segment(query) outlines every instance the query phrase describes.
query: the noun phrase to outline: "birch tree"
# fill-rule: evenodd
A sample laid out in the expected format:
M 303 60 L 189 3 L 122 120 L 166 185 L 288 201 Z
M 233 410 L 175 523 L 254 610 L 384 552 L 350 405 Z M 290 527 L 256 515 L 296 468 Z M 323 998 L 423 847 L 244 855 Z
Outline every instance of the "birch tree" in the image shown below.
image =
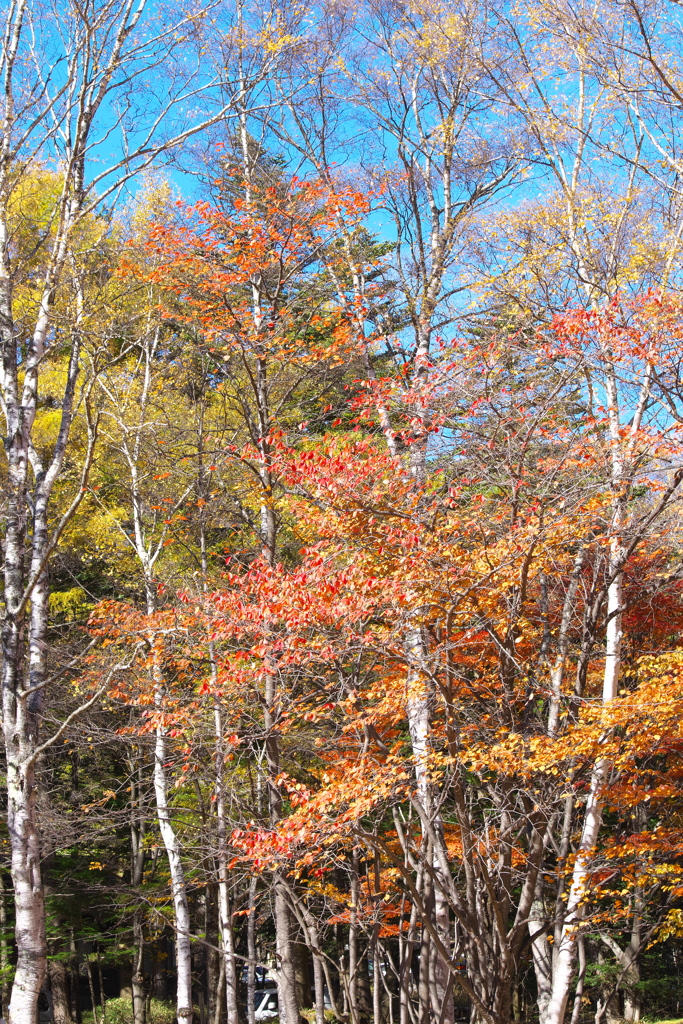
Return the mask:
M 2 76 L 2 127 L 0 131 L 0 333 L 2 349 L 1 385 L 8 486 L 4 552 L 3 687 L 3 730 L 8 776 L 8 819 L 12 848 L 12 875 L 16 906 L 17 969 L 8 1014 L 12 1024 L 32 1019 L 46 966 L 44 897 L 40 873 L 40 844 L 36 815 L 36 752 L 41 742 L 41 724 L 49 698 L 49 654 L 46 645 L 50 561 L 63 531 L 82 500 L 96 436 L 96 417 L 91 418 L 90 445 L 71 504 L 57 521 L 50 508 L 53 490 L 64 465 L 73 420 L 78 410 L 87 410 L 92 376 L 81 376 L 84 356 L 96 372 L 101 354 L 87 345 L 81 328 L 86 297 L 77 274 L 79 253 L 74 249 L 77 224 L 98 208 L 109 208 L 137 172 L 228 113 L 230 83 L 209 71 L 200 57 L 202 12 L 177 13 L 172 24 L 150 14 L 146 0 L 117 0 L 56 8 L 25 0 L 11 0 L 4 15 L 0 72 Z M 11 212 L 14 193 L 24 174 L 46 162 L 56 168 L 61 183 L 48 230 L 31 241 L 43 256 L 37 299 L 29 312 L 17 310 L 16 283 L 22 256 L 16 251 Z M 67 268 L 76 311 L 69 333 L 68 371 L 59 402 L 62 420 L 50 454 L 40 458 L 32 439 L 40 392 L 40 378 L 53 353 L 53 308 L 60 289 L 67 287 Z

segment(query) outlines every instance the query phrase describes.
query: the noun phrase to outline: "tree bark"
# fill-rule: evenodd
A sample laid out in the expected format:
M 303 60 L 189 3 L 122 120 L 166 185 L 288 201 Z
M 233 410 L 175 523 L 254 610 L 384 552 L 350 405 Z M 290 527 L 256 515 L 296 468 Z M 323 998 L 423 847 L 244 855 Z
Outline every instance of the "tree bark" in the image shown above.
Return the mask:
M 95 992 L 94 981 L 92 969 L 92 962 L 86 946 L 85 951 L 85 960 L 92 1010 L 93 1020 L 94 1024 L 99 1024 L 99 1016 L 97 1008 L 97 1002 Z
M 579 936 L 578 940 L 578 951 L 579 969 L 573 1009 L 571 1019 L 571 1024 L 578 1024 L 581 1012 L 587 964 L 585 946 L 585 940 L 583 936 Z
M 248 959 L 247 982 L 247 1024 L 256 1024 L 255 1019 L 256 966 L 256 892 L 257 880 L 254 875 L 250 880 L 249 889 L 248 917 L 247 926 L 247 951 Z
M 627 471 L 620 417 L 617 382 L 608 347 L 603 349 L 607 366 L 604 379 L 607 403 L 611 450 L 611 486 L 614 494 L 609 546 L 606 631 L 602 702 L 605 707 L 617 697 L 620 673 L 623 632 L 623 580 L 625 555 L 623 534 L 626 522 L 626 505 L 632 480 Z M 611 768 L 609 760 L 599 756 L 591 774 L 590 789 L 585 808 L 582 832 L 572 873 L 561 936 L 554 958 L 552 991 L 547 1013 L 547 1024 L 563 1024 L 576 959 L 577 939 L 586 910 L 586 901 L 589 889 L 591 859 L 602 822 L 603 791 Z M 630 439 L 626 454 L 631 454 L 649 392 L 650 375 L 648 370 L 630 428 Z
M 539 1024 L 544 1024 L 549 1006 L 552 990 L 552 950 L 549 940 L 547 915 L 545 909 L 542 896 L 542 878 L 538 879 L 536 892 L 530 915 L 528 928 L 531 940 L 531 946 L 537 990 L 537 1003 L 539 1015 Z
M 165 727 L 160 725 L 156 730 L 154 773 L 154 785 L 158 822 L 169 864 L 175 920 L 176 970 L 177 974 L 176 1009 L 178 1024 L 192 1024 L 193 1016 L 192 989 L 192 965 L 190 935 L 190 918 L 180 844 L 172 824 L 168 800 L 168 785 L 166 766 L 168 756 Z M 158 690 L 158 704 L 161 698 Z
M 145 856 L 144 841 L 146 822 L 144 807 L 144 795 L 142 771 L 142 749 L 139 744 L 130 761 L 131 790 L 130 807 L 131 863 L 130 867 L 131 879 L 131 886 L 134 890 L 142 885 L 144 877 Z M 144 911 L 139 905 L 134 911 L 132 924 L 133 938 L 133 957 L 131 977 L 133 1024 L 146 1024 L 146 999 L 144 969 Z
M 176 1013 L 178 1024 L 192 1024 L 193 1016 L 192 987 L 191 925 L 181 847 L 172 823 L 168 800 L 167 755 L 166 725 L 158 723 L 155 734 L 154 763 L 153 777 L 157 818 L 169 865 L 175 922 L 176 976 Z M 159 651 L 154 639 L 153 670 L 155 694 L 155 706 L 160 713 L 163 707 L 164 683 Z
M 66 962 L 58 956 L 53 956 L 49 961 L 48 967 L 50 984 L 52 995 L 53 1009 L 55 1024 L 73 1024 L 69 1002 L 68 981 L 68 972 Z
M 224 792 L 224 747 L 222 717 L 220 707 L 217 699 L 215 704 L 216 778 L 215 786 L 216 796 L 216 813 L 217 817 L 219 921 L 222 952 L 224 963 L 224 975 L 228 1024 L 238 1024 L 239 1020 L 237 983 L 238 982 L 229 891 L 229 877 Z M 212 650 L 212 666 L 215 666 Z
M 225 981 L 220 969 L 223 958 L 218 947 L 219 943 L 218 894 L 216 884 L 207 884 L 205 891 L 204 916 L 204 928 L 207 945 L 204 951 L 205 959 L 207 999 L 207 1014 L 209 1022 L 213 1022 L 217 1012 L 222 1016 L 223 1000 L 223 992 L 218 990 L 224 987 Z M 219 1002 L 221 1010 L 216 1010 Z
M 133 1020 L 134 1024 L 146 1024 L 146 996 L 144 972 L 144 914 L 139 910 L 134 913 L 133 924 L 134 956 L 132 979 L 132 990 Z
M 10 970 L 8 937 L 7 930 L 7 916 L 6 893 L 2 874 L 0 870 L 0 970 L 1 974 L 0 987 L 2 1002 L 2 1013 L 5 1018 L 8 1014 L 10 988 L 8 975 Z

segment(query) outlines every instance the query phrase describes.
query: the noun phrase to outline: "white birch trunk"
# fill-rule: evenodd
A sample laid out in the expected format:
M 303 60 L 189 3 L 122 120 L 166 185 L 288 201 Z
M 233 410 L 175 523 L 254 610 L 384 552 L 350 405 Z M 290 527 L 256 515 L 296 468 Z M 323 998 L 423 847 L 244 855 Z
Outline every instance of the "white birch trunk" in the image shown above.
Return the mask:
M 531 945 L 534 970 L 537 988 L 537 1003 L 539 1014 L 539 1024 L 544 1024 L 547 1014 L 552 992 L 552 952 L 548 934 L 548 925 L 547 916 L 542 898 L 542 878 L 537 884 L 535 898 L 530 912 L 528 928 L 531 939 Z
M 12 843 L 11 862 L 15 909 L 15 935 L 18 952 L 17 967 L 9 1005 L 8 1024 L 23 1024 L 34 1020 L 38 998 L 46 971 L 45 909 L 40 866 L 40 845 L 35 823 L 35 799 L 36 795 L 35 774 L 32 763 L 28 768 L 8 757 L 7 780 L 8 824 Z M 22 727 L 21 715 L 11 725 Z
M 175 922 L 176 972 L 177 977 L 176 996 L 176 1013 L 178 1024 L 192 1024 L 193 1016 L 192 987 L 192 964 L 190 930 L 190 916 L 181 847 L 172 822 L 168 801 L 168 781 L 166 768 L 168 755 L 165 725 L 160 720 L 156 728 L 153 776 L 157 819 L 169 866 Z M 155 639 L 152 635 L 150 642 L 154 645 L 152 670 L 155 708 L 158 714 L 162 714 L 165 688 L 160 655 L 155 646 Z M 152 615 L 155 609 L 155 593 L 151 575 L 146 571 L 147 614 Z M 134 518 L 137 535 L 141 535 L 141 524 L 138 519 L 140 504 L 138 499 L 134 504 Z
M 3 734 L 7 766 L 7 810 L 16 916 L 15 933 L 18 957 L 8 1016 L 10 1024 L 32 1020 L 47 968 L 44 893 L 40 870 L 40 844 L 36 820 L 35 752 L 37 748 L 45 696 L 46 662 L 46 640 L 49 589 L 46 569 L 50 551 L 48 512 L 53 485 L 62 467 L 73 414 L 74 394 L 79 365 L 78 323 L 75 330 L 58 436 L 47 468 L 39 462 L 30 442 L 37 406 L 38 368 L 43 355 L 51 294 L 65 256 L 65 242 L 57 244 L 42 299 L 40 312 L 26 362 L 23 386 L 19 386 L 17 345 L 12 317 L 12 299 L 6 251 L 0 255 L 3 315 L 6 327 L 3 333 L 2 400 L 7 426 L 8 495 L 5 540 L 5 614 L 2 633 Z M 32 499 L 28 498 L 30 463 L 35 477 Z M 28 509 L 31 502 L 34 508 L 29 531 Z M 25 621 L 30 598 L 30 617 Z
M 168 784 L 166 772 L 167 749 L 165 729 L 161 724 L 156 730 L 154 773 L 154 785 L 158 823 L 168 860 L 171 880 L 176 932 L 176 970 L 177 974 L 176 1013 L 178 1024 L 192 1024 L 193 1013 L 191 976 L 192 972 L 190 935 L 190 918 L 180 846 L 171 819 L 168 803 Z
M 608 759 L 599 757 L 592 771 L 581 836 L 572 873 L 560 941 L 554 953 L 552 990 L 545 1024 L 563 1024 L 577 955 L 577 941 L 589 897 L 591 860 L 602 822 L 603 792 L 611 767 Z M 602 701 L 605 707 L 618 695 L 623 629 L 623 577 L 624 559 L 623 532 L 625 527 L 627 491 L 631 481 L 625 478 L 625 462 L 619 412 L 619 399 L 615 373 L 609 362 L 605 376 L 612 465 L 611 483 L 614 495 L 608 568 L 607 615 Z M 641 421 L 649 391 L 650 374 L 648 370 L 630 430 L 630 443 L 625 454 L 630 456 Z M 604 352 L 609 359 L 609 349 L 605 345 Z
M 255 1013 L 256 969 L 256 887 L 257 883 L 256 877 L 252 876 L 249 886 L 248 919 L 247 926 L 247 949 L 248 961 L 247 984 L 247 1024 L 256 1024 Z
M 237 975 L 229 891 L 229 874 L 226 842 L 227 838 L 223 774 L 223 730 L 220 709 L 216 706 L 215 713 L 216 745 L 216 807 L 218 831 L 218 880 L 220 928 L 224 967 L 227 1014 L 227 1024 L 238 1024 L 239 1020 L 237 989 Z

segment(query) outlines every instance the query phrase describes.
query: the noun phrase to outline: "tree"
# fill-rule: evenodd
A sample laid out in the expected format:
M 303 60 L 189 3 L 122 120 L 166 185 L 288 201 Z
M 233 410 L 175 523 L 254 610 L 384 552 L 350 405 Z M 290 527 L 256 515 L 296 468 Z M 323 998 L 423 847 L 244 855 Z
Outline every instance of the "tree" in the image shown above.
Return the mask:
M 309 720 L 337 734 L 337 745 L 321 753 L 317 786 L 282 777 L 292 810 L 276 831 L 239 834 L 245 853 L 259 864 L 292 863 L 297 871 L 329 870 L 330 852 L 362 842 L 391 864 L 452 981 L 470 998 L 476 1019 L 509 1021 L 514 983 L 529 929 L 541 961 L 548 925 L 533 909 L 549 870 L 558 882 L 557 905 L 550 918 L 558 933 L 551 998 L 566 984 L 594 877 L 607 784 L 628 777 L 634 745 L 612 729 L 613 714 L 622 714 L 616 683 L 623 659 L 623 574 L 679 495 L 680 470 L 636 496 L 633 488 L 678 450 L 678 441 L 647 425 L 639 366 L 666 359 L 679 308 L 653 298 L 631 310 L 632 322 L 616 306 L 606 315 L 580 313 L 557 321 L 558 340 L 534 357 L 522 342 L 516 386 L 510 394 L 510 338 L 499 348 L 474 346 L 472 356 L 485 374 L 467 414 L 440 393 L 446 444 L 460 452 L 450 487 L 436 484 L 426 506 L 416 497 L 410 472 L 366 441 L 345 446 L 330 438 L 316 455 L 283 455 L 308 535 L 319 537 L 296 569 L 255 567 L 249 575 L 234 574 L 235 595 L 227 594 L 216 607 L 226 637 L 237 635 L 240 663 L 258 676 L 265 660 L 276 658 L 298 677 L 290 728 Z M 591 374 L 611 374 L 623 393 L 635 388 L 635 416 L 627 432 L 614 426 L 615 408 L 581 421 L 571 412 L 590 361 Z M 431 683 L 428 743 L 406 756 L 405 745 L 414 687 Z M 424 652 L 417 677 L 403 638 L 417 602 Z M 567 645 L 574 616 L 583 619 L 573 694 L 566 695 Z M 435 890 L 458 922 L 455 945 L 446 945 L 433 920 Z M 529 375 L 560 355 L 565 366 L 549 381 Z M 640 698 L 627 691 L 623 715 L 639 708 L 626 733 L 639 726 Z M 496 433 L 507 439 L 503 466 L 489 455 Z M 572 822 L 581 826 L 579 846 L 570 850 Z M 417 817 L 411 822 L 398 809 L 407 802 Z M 275 608 L 279 618 L 274 640 L 269 640 Z M 601 675 L 603 695 L 593 704 Z M 464 954 L 467 976 L 457 969 Z M 614 458 L 622 475 L 614 481 Z
M 88 299 L 78 235 L 79 225 L 114 196 L 140 170 L 207 125 L 223 118 L 230 104 L 214 94 L 219 82 L 206 77 L 202 65 L 187 72 L 182 55 L 196 35 L 196 12 L 180 18 L 173 26 L 151 20 L 145 25 L 145 3 L 114 2 L 96 10 L 75 5 L 51 17 L 28 0 L 12 0 L 5 15 L 2 56 L 3 110 L 0 167 L 0 296 L 3 412 L 5 416 L 8 500 L 5 517 L 3 657 L 3 725 L 8 777 L 8 820 L 12 846 L 12 875 L 16 906 L 16 936 L 19 958 L 9 1011 L 9 1021 L 32 1020 L 45 969 L 45 917 L 36 816 L 35 760 L 50 738 L 38 735 L 50 682 L 45 640 L 49 597 L 49 562 L 65 527 L 82 500 L 96 437 L 96 415 L 89 413 L 90 441 L 70 506 L 56 522 L 50 509 L 55 483 L 63 469 L 72 423 L 78 407 L 88 408 L 92 375 L 79 382 L 86 343 L 83 336 Z M 61 357 L 68 368 L 58 401 L 62 416 L 54 445 L 41 459 L 34 442 L 40 378 L 57 353 L 53 332 L 55 301 L 67 291 L 73 308 Z M 15 251 L 17 235 L 11 212 L 23 180 L 40 162 L 56 164 L 59 184 L 44 230 L 30 239 L 28 254 Z M 39 285 L 27 312 L 20 308 L 17 286 L 26 269 L 21 260 L 34 258 L 40 253 Z M 163 63 L 169 72 L 158 95 L 136 90 Z M 200 94 L 214 108 L 197 119 L 188 113 L 188 102 Z M 87 354 L 96 368 L 103 354 L 94 349 Z M 44 74 L 49 65 L 59 70 L 54 76 Z M 115 135 L 121 145 L 107 152 Z

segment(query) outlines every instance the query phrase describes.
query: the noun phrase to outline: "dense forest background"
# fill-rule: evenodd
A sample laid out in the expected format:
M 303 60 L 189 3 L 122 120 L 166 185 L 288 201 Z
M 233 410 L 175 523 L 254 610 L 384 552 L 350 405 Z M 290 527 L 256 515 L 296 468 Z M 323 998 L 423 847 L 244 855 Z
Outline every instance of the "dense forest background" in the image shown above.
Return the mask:
M 0 999 L 6 1024 L 249 1024 L 278 1017 L 282 1024 L 495 1024 L 678 1019 L 683 997 L 683 577 L 682 14 L 677 0 L 375 0 L 159 2 L 148 0 L 5 0 L 0 69 L 0 399 L 2 403 L 2 822 L 0 826 Z

